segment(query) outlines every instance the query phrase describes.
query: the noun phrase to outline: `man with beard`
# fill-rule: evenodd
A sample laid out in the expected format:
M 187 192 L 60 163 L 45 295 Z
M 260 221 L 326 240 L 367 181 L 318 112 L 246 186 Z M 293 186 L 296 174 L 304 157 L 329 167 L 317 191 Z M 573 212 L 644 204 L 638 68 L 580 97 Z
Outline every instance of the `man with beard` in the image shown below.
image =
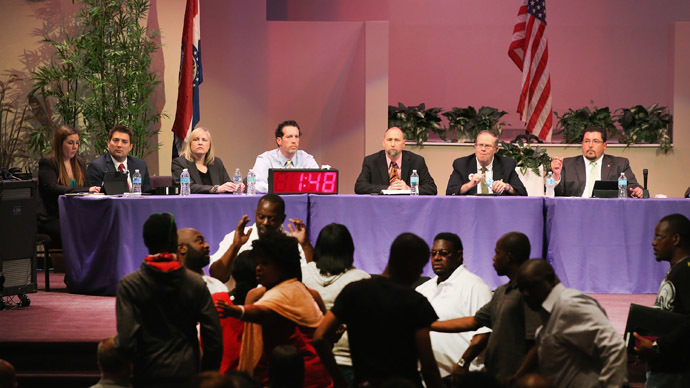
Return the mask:
M 206 284 L 211 294 L 220 292 L 227 293 L 228 290 L 224 283 L 212 277 L 205 275 L 203 268 L 209 264 L 210 258 L 209 256 L 210 248 L 203 235 L 197 230 L 193 228 L 184 228 L 178 230 L 178 260 L 188 269 L 200 275 Z
M 419 176 L 419 195 L 437 195 L 437 188 L 434 181 L 429 172 L 423 157 L 403 149 L 405 145 L 405 137 L 401 129 L 397 127 L 391 127 L 385 132 L 383 142 L 384 150 L 368 156 L 364 159 L 361 172 L 356 182 L 354 190 L 356 194 L 367 194 L 378 193 L 383 190 L 409 190 L 411 171 L 416 170 Z

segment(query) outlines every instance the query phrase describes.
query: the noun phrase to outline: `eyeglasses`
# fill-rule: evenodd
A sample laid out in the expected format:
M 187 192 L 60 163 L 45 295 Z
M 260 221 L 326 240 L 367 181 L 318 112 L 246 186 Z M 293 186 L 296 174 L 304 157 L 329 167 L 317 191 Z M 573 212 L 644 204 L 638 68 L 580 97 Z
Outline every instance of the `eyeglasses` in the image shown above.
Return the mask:
M 437 255 L 439 255 L 443 257 L 447 257 L 451 255 L 452 253 L 453 252 L 443 249 L 441 250 L 431 250 L 430 252 L 430 256 L 433 257 Z
M 481 149 L 490 149 L 495 147 L 495 145 L 489 144 L 475 144 L 475 147 Z
M 603 141 L 602 140 L 594 139 L 594 140 L 587 139 L 582 141 L 582 143 L 586 145 L 592 144 L 595 145 L 599 145 L 603 143 Z

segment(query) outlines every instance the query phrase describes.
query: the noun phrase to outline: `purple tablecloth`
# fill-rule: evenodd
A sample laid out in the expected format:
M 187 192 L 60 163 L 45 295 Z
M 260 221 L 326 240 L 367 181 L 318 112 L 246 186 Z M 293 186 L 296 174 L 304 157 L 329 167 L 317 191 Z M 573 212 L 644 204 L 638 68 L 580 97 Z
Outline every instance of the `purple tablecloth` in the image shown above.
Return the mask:
M 500 236 L 510 231 L 521 231 L 529 237 L 532 248 L 532 257 L 543 257 L 543 197 L 469 197 L 451 196 L 447 197 L 372 196 L 345 195 L 331 196 L 312 196 L 310 198 L 310 220 L 308 226 L 311 239 L 314 243 L 321 228 L 333 221 L 346 225 L 352 234 L 355 245 L 355 266 L 373 274 L 382 273 L 387 262 L 391 243 L 402 232 L 416 233 L 431 245 L 437 232 L 452 232 L 458 234 L 463 242 L 465 263 L 469 270 L 483 278 L 492 289 L 508 281 L 507 277 L 497 277 L 492 266 L 495 244 Z M 428 276 L 434 276 L 428 264 L 423 273 Z
M 151 213 L 170 212 L 174 215 L 178 228 L 194 227 L 204 235 L 211 248 L 211 252 L 215 252 L 220 242 L 226 234 L 234 230 L 241 216 L 247 213 L 250 217 L 250 225 L 254 223 L 254 215 L 259 196 L 207 195 L 192 195 L 188 197 L 170 196 L 156 196 L 136 198 L 92 197 L 59 197 L 59 204 L 63 246 L 66 269 L 65 282 L 71 292 L 102 295 L 114 295 L 120 278 L 138 268 L 147 253 L 142 236 L 143 224 Z M 307 222 L 308 195 L 285 196 L 287 218 L 300 218 Z
M 656 199 L 638 200 L 563 198 L 545 198 L 546 220 L 547 255 L 561 281 L 567 286 L 586 292 L 601 293 L 656 293 L 660 283 L 669 267 L 668 262 L 659 263 L 655 261 L 651 244 L 654 234 L 654 228 L 663 216 L 674 213 L 680 213 L 690 217 L 690 201 L 683 199 Z

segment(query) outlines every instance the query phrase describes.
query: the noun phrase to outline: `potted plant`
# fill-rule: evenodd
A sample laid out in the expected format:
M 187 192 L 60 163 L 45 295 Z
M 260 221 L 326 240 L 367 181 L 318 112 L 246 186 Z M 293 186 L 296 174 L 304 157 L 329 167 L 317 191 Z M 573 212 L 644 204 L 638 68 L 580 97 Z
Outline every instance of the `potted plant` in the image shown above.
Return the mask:
M 507 124 L 499 120 L 508 113 L 492 107 L 483 106 L 477 111 L 472 105 L 465 108 L 454 107 L 449 111 L 441 114 L 448 119 L 448 128 L 438 128 L 433 131 L 439 135 L 443 141 L 457 142 L 461 139 L 471 142 L 475 141 L 478 134 L 484 130 L 490 130 L 499 135 L 501 134 L 502 126 Z
M 597 126 L 607 131 L 609 139 L 619 133 L 615 125 L 609 107 L 599 108 L 593 105 L 591 110 L 588 106 L 576 110 L 570 109 L 560 117 L 557 112 L 553 112 L 558 118 L 555 135 L 564 134 L 563 142 L 568 144 L 581 143 L 584 135 L 584 130 L 588 127 L 593 126 Z
M 18 99 L 15 94 L 16 90 L 14 85 L 20 80 L 15 74 L 10 74 L 6 80 L 0 80 L 0 143 L 3 145 L 0 148 L 0 170 L 7 170 L 20 164 L 25 164 L 29 159 L 26 149 L 25 139 L 27 132 L 30 128 L 27 124 L 27 120 L 30 113 L 28 106 L 20 106 Z
M 615 112 L 620 112 L 615 117 L 616 122 L 619 124 L 623 131 L 618 138 L 628 146 L 635 144 L 645 143 L 650 144 L 658 143 L 660 152 L 667 153 L 671 148 L 671 141 L 668 130 L 673 121 L 673 115 L 667 111 L 667 107 L 659 107 L 657 103 L 646 108 L 641 105 L 637 105 L 630 108 L 621 108 Z
M 498 151 L 498 155 L 512 158 L 517 163 L 516 170 L 527 190 L 529 196 L 542 196 L 544 193 L 544 175 L 551 170 L 550 165 L 552 159 L 547 153 L 545 148 L 536 147 L 532 148 L 530 143 L 525 143 L 520 139 L 517 144 L 504 142 L 500 142 L 500 147 Z
M 396 126 L 404 132 L 407 140 L 414 141 L 417 145 L 421 145 L 428 140 L 430 130 L 434 131 L 439 128 L 441 119 L 439 116 L 442 108 L 431 108 L 427 109 L 424 103 L 414 106 L 406 106 L 399 102 L 397 106 L 388 106 L 388 127 Z

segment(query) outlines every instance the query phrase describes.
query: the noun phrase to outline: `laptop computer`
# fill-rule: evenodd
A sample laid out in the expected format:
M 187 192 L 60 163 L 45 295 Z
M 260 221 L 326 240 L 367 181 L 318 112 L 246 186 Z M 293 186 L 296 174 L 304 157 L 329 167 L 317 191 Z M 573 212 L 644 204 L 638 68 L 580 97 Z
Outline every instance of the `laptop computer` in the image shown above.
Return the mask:
M 126 172 L 110 171 L 105 173 L 103 181 L 102 192 L 107 195 L 120 195 L 129 192 L 128 182 L 127 180 L 128 176 Z
M 618 198 L 618 181 L 609 181 L 599 180 L 595 181 L 592 193 L 592 198 Z

